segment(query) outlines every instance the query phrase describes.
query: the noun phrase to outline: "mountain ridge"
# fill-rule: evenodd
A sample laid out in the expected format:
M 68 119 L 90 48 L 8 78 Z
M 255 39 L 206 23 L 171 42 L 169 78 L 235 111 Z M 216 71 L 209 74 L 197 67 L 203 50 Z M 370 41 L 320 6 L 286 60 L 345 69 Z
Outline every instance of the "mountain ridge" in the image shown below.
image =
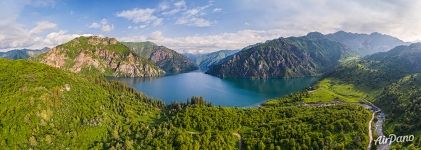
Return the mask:
M 169 74 L 174 74 L 187 72 L 191 71 L 196 70 L 199 68 L 185 56 L 179 53 L 164 46 L 159 46 L 156 44 L 152 42 L 146 41 L 148 42 L 125 42 L 121 43 L 123 44 L 131 49 L 132 51 L 140 56 L 144 57 L 155 63 L 158 66 Z
M 119 77 L 123 76 L 134 77 L 156 77 L 164 74 L 164 72 L 147 59 L 142 58 L 130 51 L 128 47 L 125 46 L 115 39 L 113 38 L 93 36 L 87 37 L 82 36 L 74 39 L 68 42 L 55 47 L 45 54 L 41 55 L 33 60 L 35 60 L 47 64 L 54 67 L 60 68 L 74 72 L 86 74 L 99 74 L 107 76 L 114 76 Z
M 407 42 L 405 42 L 395 37 L 388 35 L 376 32 L 375 32 L 368 34 L 360 33 L 356 33 L 341 31 L 339 31 L 334 33 L 326 34 L 326 37 L 330 39 L 331 40 L 339 42 L 343 44 L 353 50 L 357 52 L 361 55 L 364 56 L 372 54 L 379 52 L 384 52 L 389 50 L 397 46 L 411 44 Z
M 337 42 L 329 40 L 322 34 L 318 32 L 310 32 L 306 36 L 298 37 L 280 38 L 266 41 L 265 43 L 256 44 L 248 47 L 235 54 L 228 57 L 216 64 L 212 65 L 206 73 L 220 77 L 240 77 L 263 78 L 296 77 L 320 75 L 331 70 L 338 64 L 340 59 L 351 53 L 351 51 L 341 44 Z

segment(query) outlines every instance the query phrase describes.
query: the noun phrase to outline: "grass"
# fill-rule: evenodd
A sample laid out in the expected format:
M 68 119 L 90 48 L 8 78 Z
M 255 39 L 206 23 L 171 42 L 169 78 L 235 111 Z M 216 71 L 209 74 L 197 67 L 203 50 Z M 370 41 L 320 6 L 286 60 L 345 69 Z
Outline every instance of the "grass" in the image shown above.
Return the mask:
M 336 99 L 347 102 L 358 102 L 363 98 L 367 96 L 367 93 L 357 89 L 353 84 L 347 84 L 333 79 L 327 78 L 322 80 L 315 86 L 315 90 L 309 91 L 309 96 L 303 98 L 305 102 L 326 102 L 331 101 Z

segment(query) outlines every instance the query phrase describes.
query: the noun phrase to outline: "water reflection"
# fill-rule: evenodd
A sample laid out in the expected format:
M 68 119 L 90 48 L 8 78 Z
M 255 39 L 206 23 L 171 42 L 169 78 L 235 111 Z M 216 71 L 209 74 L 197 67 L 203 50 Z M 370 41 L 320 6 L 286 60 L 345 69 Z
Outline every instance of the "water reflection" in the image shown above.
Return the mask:
M 117 80 L 123 82 L 136 89 L 145 93 L 146 95 L 161 99 L 168 104 L 174 101 L 180 101 L 184 102 L 189 98 L 193 96 L 202 96 L 213 104 L 215 105 L 232 106 L 240 106 L 242 107 L 253 106 L 261 103 L 268 99 L 283 96 L 303 89 L 309 86 L 317 80 L 317 78 L 312 77 L 285 79 L 222 79 L 199 72 L 191 72 L 187 73 L 156 78 L 110 78 L 113 80 Z

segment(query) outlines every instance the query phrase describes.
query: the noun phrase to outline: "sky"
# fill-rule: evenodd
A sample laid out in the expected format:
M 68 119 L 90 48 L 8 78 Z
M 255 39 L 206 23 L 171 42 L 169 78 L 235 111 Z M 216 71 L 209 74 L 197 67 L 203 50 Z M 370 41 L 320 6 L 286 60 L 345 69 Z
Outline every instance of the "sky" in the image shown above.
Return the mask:
M 179 52 L 202 53 L 225 49 L 240 49 L 249 45 L 280 37 L 297 36 L 304 35 L 309 32 L 316 31 L 324 33 L 331 33 L 342 30 L 347 32 L 364 33 L 378 32 L 394 36 L 408 42 L 421 40 L 421 1 L 417 0 L 88 0 L 0 0 L 0 51 L 5 51 L 13 49 L 28 48 L 34 49 L 46 47 L 53 47 L 79 36 L 87 36 L 96 35 L 116 38 L 121 41 L 150 41 L 166 46 Z

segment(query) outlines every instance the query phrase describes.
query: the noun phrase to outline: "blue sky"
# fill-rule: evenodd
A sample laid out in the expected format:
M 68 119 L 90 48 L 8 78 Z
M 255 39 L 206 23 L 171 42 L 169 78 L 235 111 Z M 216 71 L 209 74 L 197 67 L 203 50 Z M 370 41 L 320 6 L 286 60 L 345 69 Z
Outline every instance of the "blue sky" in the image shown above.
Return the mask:
M 416 0 L 373 0 L 369 1 L 361 0 L 228 0 L 88 0 L 1 0 L 0 5 L 0 50 L 5 50 L 19 48 L 41 48 L 45 46 L 51 47 L 82 35 L 97 35 L 114 37 L 122 41 L 151 41 L 174 49 L 180 52 L 207 52 L 222 49 L 238 49 L 248 45 L 279 37 L 304 35 L 308 32 L 317 31 L 324 33 L 329 33 L 341 30 L 362 33 L 380 32 L 401 38 L 406 41 L 420 40 L 421 36 L 418 32 L 421 28 L 420 10 L 421 2 Z

